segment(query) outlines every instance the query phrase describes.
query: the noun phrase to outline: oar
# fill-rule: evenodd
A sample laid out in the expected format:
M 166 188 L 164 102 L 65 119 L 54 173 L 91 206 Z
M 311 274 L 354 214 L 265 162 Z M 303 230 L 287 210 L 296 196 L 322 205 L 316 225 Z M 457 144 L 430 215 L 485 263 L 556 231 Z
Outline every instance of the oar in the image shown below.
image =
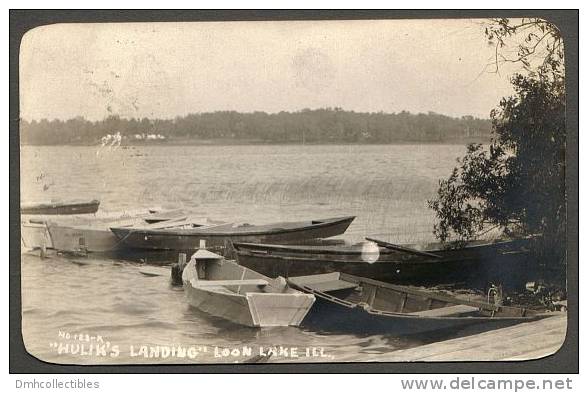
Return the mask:
M 435 258 L 443 258 L 440 255 L 423 251 L 418 250 L 411 248 L 402 246 L 379 240 L 367 237 L 365 239 L 373 242 L 383 247 L 399 251 L 417 255 Z
M 139 273 L 149 277 L 164 276 L 170 276 L 170 270 L 171 269 L 162 267 L 154 266 L 143 266 L 139 267 Z

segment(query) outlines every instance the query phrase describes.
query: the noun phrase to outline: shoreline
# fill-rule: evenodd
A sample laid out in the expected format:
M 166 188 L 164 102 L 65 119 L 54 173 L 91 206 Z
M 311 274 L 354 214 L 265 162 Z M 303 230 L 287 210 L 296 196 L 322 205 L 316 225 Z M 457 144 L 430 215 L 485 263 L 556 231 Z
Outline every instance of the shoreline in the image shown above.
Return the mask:
M 407 145 L 461 145 L 465 146 L 472 143 L 476 143 L 485 144 L 490 142 L 490 140 L 481 138 L 477 139 L 472 138 L 471 140 L 464 140 L 458 141 L 454 140 L 436 141 L 413 141 L 377 142 L 372 143 L 368 142 L 309 142 L 303 143 L 297 142 L 246 140 L 175 140 L 163 142 L 137 143 L 121 143 L 120 147 L 166 146 L 262 146 L 361 146 L 363 145 L 370 146 L 379 145 L 377 146 L 388 145 L 393 146 L 398 145 L 402 146 Z M 67 143 L 45 144 L 29 144 L 21 143 L 20 146 L 77 146 L 100 147 L 100 143 Z

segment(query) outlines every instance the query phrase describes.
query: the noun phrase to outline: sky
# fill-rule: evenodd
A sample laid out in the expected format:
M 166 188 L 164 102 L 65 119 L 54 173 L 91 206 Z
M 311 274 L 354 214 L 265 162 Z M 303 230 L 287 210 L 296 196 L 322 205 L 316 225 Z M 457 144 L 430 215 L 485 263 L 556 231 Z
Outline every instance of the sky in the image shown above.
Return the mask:
M 489 65 L 495 52 L 485 39 L 483 20 L 364 20 L 360 21 L 281 21 L 166 23 L 58 24 L 38 27 L 24 34 L 20 50 L 20 93 L 21 119 L 67 119 L 81 116 L 94 121 L 112 115 L 130 118 L 171 118 L 188 114 L 223 110 L 275 112 L 334 107 L 361 112 L 435 112 L 457 117 L 467 115 L 486 118 L 502 97 L 512 94 L 509 77 L 514 70 L 502 69 L 498 75 Z

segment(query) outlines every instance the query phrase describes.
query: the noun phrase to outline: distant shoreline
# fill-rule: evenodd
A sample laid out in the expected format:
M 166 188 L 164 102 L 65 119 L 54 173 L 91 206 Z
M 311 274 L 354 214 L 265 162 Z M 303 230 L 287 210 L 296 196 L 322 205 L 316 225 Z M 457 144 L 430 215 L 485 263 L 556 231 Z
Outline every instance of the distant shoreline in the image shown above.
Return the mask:
M 99 121 L 90 121 L 81 117 L 65 120 L 56 119 L 28 121 L 20 119 L 20 140 L 24 143 L 38 145 L 96 145 L 116 143 L 135 146 L 160 144 L 203 145 L 283 145 L 317 144 L 321 145 L 342 144 L 412 144 L 416 143 L 459 144 L 484 140 L 492 136 L 492 124 L 490 120 L 466 116 L 455 118 L 431 112 L 415 114 L 405 111 L 398 113 L 365 113 L 326 108 L 322 109 L 274 113 L 256 112 L 252 113 L 224 112 L 194 113 L 172 119 L 123 118 L 115 114 Z
M 482 144 L 490 142 L 490 138 L 467 138 L 469 139 L 457 140 L 427 141 L 397 141 L 388 143 L 376 142 L 352 142 L 338 141 L 328 142 L 324 141 L 318 142 L 279 142 L 273 141 L 251 140 L 215 139 L 209 139 L 205 140 L 199 139 L 176 139 L 164 141 L 140 142 L 133 141 L 129 144 L 129 140 L 121 143 L 120 147 L 166 146 L 242 146 L 257 145 L 280 146 L 294 146 L 347 145 L 351 146 L 368 145 L 466 145 L 472 143 L 480 143 Z M 100 146 L 99 142 L 94 143 L 67 143 L 45 144 L 31 144 L 21 143 L 21 146 Z

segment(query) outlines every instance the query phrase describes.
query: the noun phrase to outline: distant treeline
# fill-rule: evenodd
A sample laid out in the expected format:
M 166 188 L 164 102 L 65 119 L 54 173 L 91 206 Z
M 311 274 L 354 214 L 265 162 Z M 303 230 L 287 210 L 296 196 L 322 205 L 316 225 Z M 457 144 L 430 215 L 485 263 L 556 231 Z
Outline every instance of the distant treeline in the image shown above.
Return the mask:
M 364 113 L 327 108 L 315 110 L 306 109 L 298 112 L 282 112 L 270 114 L 264 112 L 242 113 L 231 111 L 222 111 L 189 115 L 172 119 L 130 119 L 112 116 L 100 121 L 89 121 L 81 117 L 65 121 L 59 120 L 21 121 L 21 143 L 41 145 L 78 144 L 98 144 L 104 136 L 120 133 L 123 144 L 144 143 L 155 143 L 191 140 L 228 140 L 270 143 L 391 143 L 414 142 L 461 142 L 465 140 L 484 140 L 490 137 L 491 121 L 470 116 L 455 118 L 431 112 L 414 114 L 404 111 L 397 113 Z

